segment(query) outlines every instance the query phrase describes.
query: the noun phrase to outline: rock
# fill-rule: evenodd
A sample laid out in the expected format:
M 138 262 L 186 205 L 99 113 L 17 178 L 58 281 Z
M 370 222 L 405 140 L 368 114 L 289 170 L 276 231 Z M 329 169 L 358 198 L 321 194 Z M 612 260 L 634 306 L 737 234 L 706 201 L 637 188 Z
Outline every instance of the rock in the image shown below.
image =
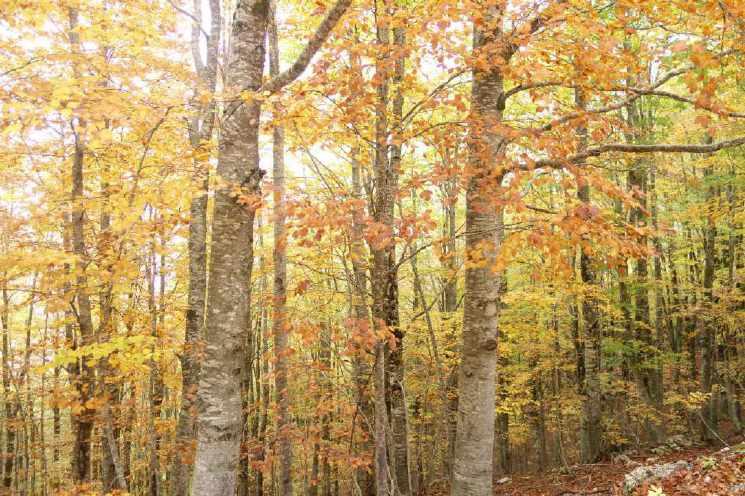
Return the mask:
M 681 435 L 674 435 L 667 440 L 668 444 L 674 445 L 678 447 L 691 447 L 693 444 L 692 440 L 688 437 Z
M 741 496 L 745 495 L 745 483 L 740 483 L 730 487 L 730 494 L 733 496 Z
M 634 463 L 634 461 L 626 455 L 622 453 L 622 454 L 619 455 L 615 457 L 613 457 L 613 463 L 622 463 L 625 465 L 630 465 Z
M 649 466 L 644 466 L 636 468 L 625 476 L 623 488 L 625 495 L 629 495 L 639 486 L 646 482 L 650 482 L 665 478 L 678 471 L 685 470 L 690 470 L 691 464 L 685 461 L 676 461 L 678 462 Z

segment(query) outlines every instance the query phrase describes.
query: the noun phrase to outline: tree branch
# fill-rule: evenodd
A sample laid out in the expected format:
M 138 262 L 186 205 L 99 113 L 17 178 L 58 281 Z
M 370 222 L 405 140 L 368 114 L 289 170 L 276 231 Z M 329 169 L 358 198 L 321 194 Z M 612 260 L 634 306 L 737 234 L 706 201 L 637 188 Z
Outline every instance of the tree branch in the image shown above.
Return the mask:
M 514 31 L 519 34 L 523 33 L 529 35 L 533 35 L 541 29 L 546 26 L 548 22 L 551 18 L 553 13 L 552 9 L 567 3 L 567 0 L 558 0 L 554 3 L 549 5 L 531 20 L 520 26 Z M 513 41 L 509 43 L 508 50 L 508 55 L 507 60 L 521 47 L 515 42 Z
M 192 20 L 194 26 L 198 27 L 199 30 L 205 37 L 209 39 L 210 35 L 201 27 L 201 14 L 194 15 L 183 9 L 177 5 L 171 0 L 167 0 L 170 5 L 178 12 L 188 17 Z
M 312 58 L 321 47 L 328 37 L 330 33 L 350 5 L 352 0 L 338 0 L 323 20 L 294 63 L 286 70 L 272 78 L 260 87 L 255 93 L 261 93 L 268 92 L 273 93 L 279 90 L 299 77 L 309 64 Z M 229 118 L 244 103 L 240 96 L 224 111 L 224 118 Z M 241 90 L 243 91 L 255 91 L 248 87 Z
M 276 92 L 299 77 L 309 64 L 312 58 L 324 43 L 335 26 L 351 4 L 351 0 L 337 0 L 336 4 L 330 10 L 293 64 L 286 70 L 271 79 L 263 85 L 260 91 Z
M 622 90 L 641 95 L 657 96 L 674 100 L 681 102 L 690 104 L 698 108 L 723 116 L 734 118 L 745 118 L 745 113 L 736 112 L 724 110 L 717 110 L 707 105 L 703 105 L 692 98 L 665 91 L 639 88 L 622 88 Z
M 709 144 L 639 144 L 617 143 L 606 144 L 590 148 L 584 152 L 571 155 L 563 159 L 547 159 L 539 160 L 534 163 L 534 167 L 543 167 L 562 168 L 570 164 L 575 164 L 581 162 L 590 157 L 596 157 L 609 152 L 616 152 L 637 154 L 654 153 L 683 153 L 702 154 L 713 153 L 725 149 L 745 145 L 745 136 L 733 139 Z
M 535 133 L 547 132 L 553 129 L 557 126 L 581 117 L 588 114 L 601 114 L 611 112 L 623 108 L 632 103 L 641 97 L 642 93 L 634 93 L 634 94 L 617 103 L 603 107 L 592 109 L 588 109 L 582 112 L 574 112 L 558 118 L 540 127 L 530 130 Z M 649 88 L 644 91 L 650 91 L 655 90 L 671 79 L 692 70 L 694 66 L 686 66 L 686 67 L 671 71 L 666 74 L 658 80 Z
M 509 98 L 520 92 L 529 90 L 555 86 L 563 86 L 567 84 L 560 81 L 546 81 L 544 82 L 528 83 L 522 84 L 524 83 L 519 84 L 508 90 L 501 95 L 500 100 L 503 104 Z

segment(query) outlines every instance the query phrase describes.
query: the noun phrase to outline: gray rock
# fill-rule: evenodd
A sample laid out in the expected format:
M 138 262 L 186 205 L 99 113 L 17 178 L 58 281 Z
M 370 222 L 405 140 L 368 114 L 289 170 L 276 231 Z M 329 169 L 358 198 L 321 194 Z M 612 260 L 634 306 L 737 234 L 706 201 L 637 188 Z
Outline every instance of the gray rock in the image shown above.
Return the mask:
M 636 463 L 630 457 L 625 454 L 621 454 L 613 458 L 613 462 L 616 463 L 621 463 L 628 466 Z
M 650 482 L 665 478 L 678 471 L 684 470 L 688 470 L 692 467 L 687 461 L 678 461 L 671 463 L 638 467 L 626 475 L 624 479 L 624 483 L 623 487 L 625 495 L 629 495 L 639 486 L 648 481 Z
M 673 445 L 679 447 L 691 447 L 693 444 L 692 440 L 688 437 L 681 435 L 675 435 L 670 437 L 667 441 L 668 444 Z
M 740 483 L 730 487 L 730 492 L 732 496 L 741 496 L 745 495 L 745 483 Z

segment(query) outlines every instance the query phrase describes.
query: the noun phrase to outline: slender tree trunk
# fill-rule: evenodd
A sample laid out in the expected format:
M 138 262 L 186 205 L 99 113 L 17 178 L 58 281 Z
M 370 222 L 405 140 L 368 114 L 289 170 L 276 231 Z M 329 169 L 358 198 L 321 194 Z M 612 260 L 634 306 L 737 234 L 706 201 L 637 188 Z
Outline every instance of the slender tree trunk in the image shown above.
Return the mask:
M 14 465 L 16 465 L 15 455 L 16 449 L 16 432 L 15 419 L 16 415 L 12 395 L 11 375 L 9 358 L 10 356 L 9 320 L 10 312 L 9 307 L 10 299 L 7 287 L 3 286 L 2 291 L 3 305 L 0 316 L 0 322 L 2 325 L 2 376 L 3 396 L 5 415 L 4 421 L 5 425 L 5 444 L 3 466 L 3 486 L 6 491 L 10 492 L 12 486 Z M 3 274 L 3 280 L 6 280 L 6 274 Z
M 511 472 L 512 468 L 510 441 L 510 431 L 509 414 L 503 411 L 496 413 L 494 429 L 494 458 L 493 465 L 498 474 L 507 474 Z M 497 398 L 498 404 L 508 401 L 508 396 L 507 389 L 508 385 L 503 374 L 498 374 L 497 381 L 498 394 Z M 498 366 L 502 371 L 508 364 L 508 360 L 504 357 L 499 357 L 498 362 Z
M 354 324 L 355 337 L 359 338 L 359 343 L 355 348 L 353 362 L 356 393 L 356 410 L 353 428 L 359 424 L 361 430 L 366 432 L 360 445 L 355 447 L 358 455 L 373 453 L 375 449 L 375 427 L 373 403 L 370 392 L 375 383 L 373 376 L 375 371 L 369 358 L 369 351 L 375 353 L 375 349 L 369 350 L 365 344 L 370 331 L 370 310 L 368 304 L 368 286 L 367 282 L 368 266 L 366 262 L 369 258 L 364 245 L 364 221 L 362 171 L 359 145 L 355 145 L 350 154 L 352 189 L 352 195 L 358 203 L 352 214 L 352 223 L 350 241 L 350 257 L 352 272 L 349 277 L 351 314 Z M 374 471 L 362 466 L 355 471 L 356 484 L 360 489 L 361 496 L 373 496 L 376 492 L 376 479 Z M 351 69 L 349 85 L 353 87 L 364 84 L 362 66 L 359 54 L 351 49 L 349 56 Z M 374 470 L 376 457 L 372 461 Z
M 352 274 L 352 312 L 356 328 L 360 332 L 366 332 L 369 326 L 370 314 L 367 303 L 367 277 L 364 262 L 367 258 L 363 241 L 363 227 L 362 213 L 358 207 L 352 214 L 351 254 Z M 370 429 L 370 420 L 374 415 L 369 392 L 370 379 L 373 371 L 367 359 L 365 348 L 355 350 L 354 364 L 355 384 L 357 389 L 356 398 L 359 415 L 362 419 L 362 428 L 367 430 L 370 434 L 369 438 L 374 440 L 375 428 Z M 357 483 L 363 496 L 372 496 L 375 492 L 375 479 L 370 472 L 363 467 L 356 472 Z M 354 198 L 358 200 L 362 199 L 362 189 L 360 163 L 353 151 L 352 166 L 352 185 Z M 371 452 L 375 447 L 367 440 L 360 448 L 366 452 Z
M 688 254 L 688 283 L 692 289 L 688 298 L 688 302 L 689 310 L 694 309 L 691 316 L 687 319 L 686 336 L 686 346 L 688 362 L 688 373 L 690 381 L 694 382 L 698 376 L 698 370 L 699 368 L 697 360 L 699 327 L 702 319 L 698 312 L 699 296 L 697 290 L 700 286 L 699 267 L 700 263 L 697 259 L 694 247 L 694 242 L 690 227 L 686 231 L 687 242 L 690 247 Z
M 193 163 L 195 169 L 192 181 L 196 191 L 190 205 L 190 217 L 188 237 L 188 252 L 189 256 L 187 306 L 185 314 L 185 331 L 183 351 L 180 358 L 182 380 L 181 387 L 181 398 L 175 436 L 177 452 L 173 465 L 173 491 L 179 495 L 188 493 L 192 467 L 194 459 L 196 436 L 196 400 L 199 380 L 202 331 L 204 325 L 207 278 L 206 274 L 207 252 L 206 248 L 207 232 L 207 212 L 209 181 L 209 163 L 196 158 Z M 214 91 L 217 78 L 217 62 L 222 20 L 219 0 L 211 0 L 209 4 L 211 21 L 210 37 L 207 43 L 207 62 L 202 64 L 200 47 L 201 27 L 196 24 L 192 27 L 192 50 L 197 73 L 208 91 Z M 200 156 L 212 134 L 215 110 L 215 105 L 212 101 L 206 108 L 202 108 L 194 118 L 190 130 L 190 143 L 196 157 Z M 194 0 L 194 10 L 199 25 L 202 20 L 202 0 Z
M 743 433 L 743 422 L 741 411 L 740 397 L 738 393 L 739 385 L 731 370 L 738 361 L 738 350 L 737 341 L 739 336 L 740 324 L 736 322 L 728 331 L 725 344 L 725 351 L 728 371 L 725 375 L 727 397 L 728 415 L 738 433 Z M 735 219 L 738 197 L 735 185 L 730 185 L 727 189 L 727 197 L 729 209 L 728 222 L 729 233 L 727 247 L 727 257 L 728 289 L 731 295 L 736 297 L 737 293 L 736 275 L 738 271 L 738 266 L 737 262 L 738 254 L 737 225 Z M 734 176 L 736 172 L 734 163 L 729 173 Z
M 713 292 L 713 286 L 715 274 L 715 262 L 716 224 L 713 216 L 714 200 L 717 195 L 716 186 L 708 185 L 706 194 L 707 206 L 706 225 L 704 231 L 704 261 L 703 284 L 703 295 L 705 315 L 699 317 L 702 345 L 701 390 L 707 394 L 711 394 L 715 378 L 716 344 L 715 339 L 715 320 L 711 314 L 715 302 Z M 715 399 L 713 395 L 702 408 L 702 429 L 701 438 L 709 442 L 715 442 L 718 428 L 718 418 Z M 710 177 L 713 173 L 712 167 L 708 165 L 704 172 L 704 177 Z
M 455 321 L 455 314 L 458 305 L 457 284 L 456 235 L 456 204 L 458 199 L 457 190 L 457 178 L 451 178 L 446 185 L 446 199 L 444 207 L 446 221 L 444 234 L 447 238 L 445 256 L 443 264 L 447 274 L 444 284 L 443 307 L 443 323 L 454 336 L 457 332 L 457 325 Z M 452 476 L 452 465 L 454 454 L 457 425 L 458 399 L 457 383 L 458 375 L 458 369 L 456 365 L 451 369 L 446 380 L 443 410 L 446 438 L 446 452 L 443 458 L 443 476 L 449 480 Z M 448 160 L 447 166 L 451 166 L 452 162 Z
M 114 489 L 127 490 L 127 484 L 118 465 L 119 450 L 118 441 L 118 431 L 115 427 L 115 416 L 118 412 L 118 407 L 114 406 L 119 400 L 121 387 L 116 379 L 114 370 L 110 363 L 110 356 L 106 356 L 99 362 L 98 371 L 99 384 L 97 392 L 103 404 L 99 420 L 101 424 L 102 435 L 101 440 L 101 461 L 102 483 L 104 492 L 109 492 Z M 100 318 L 96 339 L 99 344 L 107 343 L 113 338 L 116 331 L 116 325 L 113 321 L 113 292 L 112 271 L 113 234 L 111 230 L 111 214 L 109 185 L 106 177 L 108 173 L 108 166 L 104 166 L 103 179 L 101 186 L 102 209 L 100 217 L 100 233 L 98 237 L 98 253 L 104 257 L 102 261 L 102 268 L 105 275 L 104 282 L 99 292 L 99 304 Z M 106 127 L 110 126 L 107 120 Z
M 41 492 L 42 496 L 47 496 L 48 481 L 50 472 L 47 454 L 46 421 L 46 411 L 45 406 L 47 399 L 47 351 L 49 331 L 49 309 L 45 304 L 45 310 L 44 329 L 42 339 L 41 362 L 44 369 L 41 375 L 41 385 L 39 396 L 40 404 L 39 427 L 39 456 L 41 460 Z
M 407 421 L 408 409 L 405 396 L 404 332 L 400 325 L 398 311 L 398 280 L 395 244 L 391 243 L 384 249 L 386 262 L 384 273 L 386 280 L 388 299 L 385 321 L 395 338 L 395 348 L 390 350 L 388 367 L 391 411 L 390 418 L 393 444 L 391 456 L 393 473 L 397 494 L 407 496 L 411 493 L 411 480 L 408 451 L 408 425 Z M 405 33 L 403 27 L 394 27 L 393 32 L 393 45 L 396 51 L 395 66 L 392 81 L 394 85 L 394 96 L 392 104 L 393 129 L 391 133 L 390 159 L 387 164 L 384 162 L 377 165 L 387 165 L 380 191 L 381 195 L 376 210 L 380 207 L 381 219 L 393 234 L 393 215 L 397 192 L 401 165 L 401 130 L 404 100 L 402 87 L 405 68 L 405 59 L 403 53 L 405 42 Z
M 270 397 L 269 368 L 268 311 L 264 310 L 262 314 L 260 339 L 262 343 L 261 362 L 261 393 L 261 409 L 259 422 L 258 437 L 260 445 L 260 450 L 259 461 L 265 461 L 266 443 L 266 435 L 268 422 Z M 264 496 L 264 470 L 257 471 L 256 482 L 256 496 Z M 263 267 L 266 264 L 262 263 Z
M 274 234 L 273 260 L 274 272 L 272 326 L 275 360 L 275 390 L 277 405 L 277 420 L 280 496 L 292 496 L 293 491 L 292 476 L 292 451 L 290 405 L 290 399 L 288 386 L 289 352 L 289 323 L 286 318 L 287 280 L 285 178 L 284 151 L 285 132 L 283 126 L 275 125 L 273 129 L 273 188 Z M 276 13 L 276 1 L 272 1 L 269 28 L 269 54 L 270 76 L 277 77 L 280 71 Z
M 254 341 L 259 333 L 253 331 L 253 316 L 251 311 L 249 310 L 249 319 L 245 347 L 246 366 L 243 371 L 241 386 L 242 410 L 242 428 L 240 461 L 239 478 L 237 492 L 237 496 L 250 496 L 252 488 L 250 483 L 251 461 L 250 444 L 255 435 L 254 429 L 258 422 L 254 422 L 257 418 L 256 401 L 254 387 L 254 377 L 255 369 L 258 365 L 258 355 L 255 351 L 257 347 Z M 249 302 L 249 309 L 253 309 L 255 294 L 252 286 Z M 259 319 L 262 317 L 259 312 Z
M 71 124 L 74 135 L 74 152 L 72 160 L 72 189 L 71 193 L 72 209 L 70 220 L 72 251 L 76 258 L 74 268 L 76 278 L 75 299 L 77 304 L 76 313 L 78 328 L 77 348 L 86 347 L 94 342 L 92 312 L 87 277 L 87 257 L 85 242 L 84 174 L 85 145 L 84 138 L 86 125 L 83 119 L 75 117 Z M 72 464 L 74 481 L 79 484 L 88 482 L 91 476 L 90 465 L 91 443 L 95 412 L 88 401 L 94 393 L 94 371 L 85 360 L 79 360 L 71 380 L 75 385 L 81 410 L 71 414 L 75 441 L 74 439 Z M 81 43 L 79 35 L 76 29 L 78 24 L 78 12 L 71 8 L 68 12 L 70 25 L 69 38 L 73 52 L 79 53 Z
M 547 447 L 547 436 L 545 407 L 544 390 L 542 376 L 538 371 L 537 376 L 533 378 L 531 382 L 531 395 L 534 402 L 532 414 L 538 454 L 538 466 L 539 470 L 543 470 L 547 469 L 549 461 Z
M 442 410 L 441 415 L 442 421 L 439 422 L 434 434 L 434 441 L 436 446 L 443 436 L 446 441 L 446 449 L 448 445 L 447 441 L 449 422 L 447 410 L 449 406 L 447 378 L 445 376 L 445 370 L 435 332 L 434 326 L 427 303 L 424 290 L 419 273 L 416 254 L 417 248 L 417 244 L 412 242 L 411 253 L 411 265 L 413 277 L 413 284 L 415 292 L 415 311 L 420 305 L 424 314 L 427 327 L 431 356 L 433 357 L 440 396 Z M 445 453 L 445 457 L 449 456 L 449 453 Z
M 374 386 L 375 429 L 374 433 L 375 453 L 375 478 L 376 496 L 389 496 L 389 481 L 388 458 L 386 438 L 386 434 L 388 421 L 385 393 L 385 345 L 383 341 L 379 340 L 375 346 Z
M 150 496 L 159 496 L 161 487 L 160 454 L 161 435 L 159 428 L 165 392 L 165 387 L 163 381 L 163 363 L 160 359 L 162 345 L 161 341 L 162 315 L 164 308 L 164 296 L 165 274 L 164 268 L 165 256 L 163 233 L 159 235 L 161 246 L 161 255 L 159 263 L 156 251 L 156 237 L 154 232 L 152 239 L 148 279 L 149 283 L 149 295 L 148 302 L 150 314 L 152 344 L 152 357 L 150 361 L 150 378 L 149 397 L 150 401 L 149 430 L 149 464 L 149 472 L 148 491 Z M 156 302 L 156 279 L 160 279 L 158 286 L 160 305 Z M 162 225 L 158 214 L 154 214 L 154 219 L 158 224 Z
M 493 272 L 503 236 L 502 208 L 490 202 L 499 195 L 503 171 L 493 172 L 503 154 L 503 139 L 495 129 L 502 119 L 504 81 L 500 63 L 486 69 L 476 65 L 473 70 L 469 147 L 468 182 L 466 197 L 466 252 L 465 289 L 462 356 L 459 368 L 459 404 L 451 490 L 452 496 L 486 496 L 492 493 L 496 374 L 497 370 L 498 320 L 501 295 L 501 277 Z M 495 6 L 487 6 L 482 13 L 482 21 L 474 26 L 473 52 L 476 56 L 488 47 L 491 54 L 502 35 L 501 26 L 503 13 Z
M 661 354 L 665 344 L 664 326 L 665 320 L 664 315 L 665 304 L 663 292 L 662 267 L 662 242 L 659 235 L 658 224 L 657 172 L 656 164 L 652 163 L 650 167 L 649 180 L 652 226 L 654 230 L 653 246 L 655 251 L 653 259 L 655 312 L 654 323 L 654 345 L 657 351 L 653 371 L 654 377 L 652 382 L 654 386 L 653 397 L 653 402 L 657 408 L 662 408 L 664 400 L 663 369 L 663 364 Z
M 582 298 L 581 309 L 584 339 L 584 380 L 581 386 L 583 409 L 581 424 L 581 458 L 584 463 L 595 463 L 600 456 L 602 450 L 600 445 L 602 430 L 601 424 L 600 371 L 601 335 L 599 307 L 594 291 L 596 280 L 590 256 L 584 249 L 580 247 L 579 277 L 585 291 Z M 590 189 L 586 179 L 579 177 L 578 182 L 578 198 L 587 209 L 591 206 Z M 579 148 L 584 149 L 587 145 L 587 129 L 582 125 L 578 130 Z M 575 99 L 577 106 L 581 109 L 585 108 L 585 100 L 581 90 L 575 90 Z
M 369 242 L 372 257 L 371 278 L 373 307 L 372 314 L 374 328 L 377 333 L 393 333 L 396 347 L 400 346 L 401 331 L 398 327 L 398 289 L 396 272 L 391 273 L 395 263 L 395 247 L 392 234 L 395 196 L 396 177 L 388 157 L 388 114 L 390 72 L 387 59 L 390 51 L 390 5 L 386 1 L 385 9 L 377 19 L 377 46 L 376 71 L 377 93 L 375 112 L 375 145 L 373 169 L 375 184 L 375 194 L 372 211 L 373 217 L 382 234 Z M 397 454 L 397 438 L 388 451 L 387 440 L 388 422 L 389 418 L 387 400 L 391 401 L 392 409 L 396 409 L 396 415 L 401 416 L 400 403 L 394 404 L 393 389 L 401 390 L 396 381 L 401 379 L 400 350 L 390 353 L 384 338 L 379 337 L 376 345 L 375 376 L 375 464 L 377 496 L 388 496 L 390 491 L 396 491 L 397 473 L 395 466 L 391 467 Z M 394 485 L 393 489 L 389 487 L 389 469 Z M 385 365 L 390 366 L 395 375 L 391 376 Z
M 317 382 L 323 392 L 322 399 L 323 409 L 320 419 L 321 427 L 318 453 L 320 458 L 318 473 L 315 478 L 315 488 L 321 487 L 321 496 L 330 496 L 331 490 L 331 469 L 329 456 L 332 416 L 333 412 L 329 406 L 333 404 L 333 382 L 331 376 L 333 370 L 331 355 L 332 348 L 331 335 L 331 329 L 329 323 L 323 321 L 320 335 L 318 356 L 319 360 L 320 376 Z
M 27 317 L 25 325 L 25 334 L 24 363 L 22 375 L 20 382 L 24 384 L 25 394 L 24 416 L 26 420 L 24 424 L 24 494 L 31 494 L 33 490 L 31 483 L 31 473 L 35 462 L 33 450 L 36 444 L 36 431 L 34 411 L 34 399 L 31 394 L 31 334 L 36 298 L 35 293 L 38 276 L 38 273 L 34 273 L 32 280 L 32 287 Z M 19 403 L 19 408 L 21 407 L 20 400 Z
M 54 401 L 52 405 L 52 465 L 50 473 L 51 481 L 50 487 L 53 492 L 57 491 L 61 482 L 59 466 L 60 462 L 61 432 L 61 410 L 58 402 Z M 61 394 L 60 385 L 61 366 L 55 364 L 53 375 L 53 383 L 52 387 L 53 395 L 56 399 Z M 59 335 L 60 330 L 54 329 L 54 350 L 55 354 L 60 350 Z
M 651 319 L 649 280 L 649 263 L 647 254 L 643 254 L 636 259 L 634 294 L 634 306 L 635 314 L 633 319 L 634 337 L 641 347 L 634 355 L 631 370 L 638 385 L 641 397 L 652 408 L 658 408 L 662 404 L 658 401 L 661 377 L 657 369 L 659 362 L 659 351 L 657 347 L 657 335 Z M 637 228 L 644 229 L 649 227 L 648 202 L 649 184 L 648 177 L 650 168 L 646 160 L 640 159 L 634 162 L 628 174 L 628 187 L 637 204 L 630 209 L 630 223 Z M 628 122 L 631 129 L 626 139 L 631 142 L 642 143 L 648 139 L 652 117 L 645 112 L 644 100 L 640 99 L 627 106 Z M 662 433 L 654 418 L 646 418 L 645 429 L 650 440 L 654 443 L 661 441 Z M 647 234 L 641 234 L 639 242 L 642 248 L 647 249 L 649 242 Z

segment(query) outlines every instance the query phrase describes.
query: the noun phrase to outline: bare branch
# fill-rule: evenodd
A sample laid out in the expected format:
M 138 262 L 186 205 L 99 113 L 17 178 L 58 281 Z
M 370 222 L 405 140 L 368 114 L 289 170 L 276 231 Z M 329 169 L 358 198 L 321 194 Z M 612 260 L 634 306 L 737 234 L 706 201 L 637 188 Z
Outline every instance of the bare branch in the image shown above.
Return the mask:
M 745 113 L 736 112 L 724 110 L 719 110 L 715 109 L 709 105 L 703 105 L 699 102 L 691 98 L 665 91 L 639 88 L 633 88 L 629 87 L 622 90 L 641 95 L 657 96 L 674 100 L 692 105 L 696 107 L 719 115 L 734 118 L 745 118 Z
M 554 8 L 560 5 L 567 3 L 567 0 L 557 0 L 555 3 L 550 5 L 525 24 L 519 27 L 516 31 L 518 34 L 523 33 L 529 35 L 533 35 L 547 25 L 552 18 Z M 514 41 L 509 43 L 507 54 L 507 60 L 521 47 Z
M 193 26 L 198 28 L 202 33 L 203 35 L 209 39 L 210 34 L 203 30 L 201 26 L 201 14 L 194 15 L 183 9 L 177 5 L 171 0 L 167 0 L 170 5 L 177 11 L 182 14 L 190 18 L 193 22 Z M 195 2 L 195 9 L 201 10 L 196 1 Z
M 414 116 L 416 111 L 420 107 L 432 98 L 438 93 L 444 89 L 454 80 L 466 72 L 466 70 L 459 70 L 453 74 L 444 81 L 431 90 L 426 96 L 412 106 L 405 115 L 401 119 L 402 124 Z
M 533 165 L 537 168 L 542 167 L 562 168 L 570 164 L 574 164 L 579 163 L 590 157 L 596 157 L 609 152 L 616 152 L 637 154 L 656 153 L 681 153 L 702 154 L 713 153 L 725 149 L 745 145 L 745 136 L 729 140 L 707 144 L 639 144 L 617 143 L 606 144 L 589 148 L 584 152 L 571 155 L 563 159 L 545 159 L 536 161 Z
M 269 80 L 261 89 L 261 91 L 275 92 L 295 80 L 306 69 L 315 53 L 320 49 L 339 20 L 351 4 L 351 0 L 337 0 L 336 4 L 330 10 L 315 32 L 293 64 L 286 70 Z
M 273 93 L 279 90 L 299 77 L 309 64 L 312 58 L 321 47 L 328 37 L 330 33 L 350 5 L 352 0 L 337 0 L 337 2 L 328 13 L 293 64 L 286 70 L 282 72 L 268 81 L 254 92 L 259 93 L 269 92 Z M 238 98 L 225 110 L 224 117 L 229 118 L 243 103 L 242 99 Z M 243 91 L 253 91 L 252 88 L 243 88 Z
M 560 125 L 582 117 L 588 114 L 601 114 L 611 112 L 623 108 L 632 103 L 641 97 L 642 93 L 634 93 L 634 94 L 617 103 L 602 107 L 588 110 L 581 112 L 573 112 L 552 121 L 538 128 L 530 130 L 535 133 L 547 132 Z M 655 90 L 663 85 L 668 81 L 693 69 L 693 66 L 686 66 L 686 67 L 671 71 L 666 74 L 658 80 L 649 88 L 644 91 Z
M 504 92 L 500 98 L 502 104 L 509 98 L 520 92 L 529 90 L 555 86 L 565 86 L 569 87 L 572 86 L 560 81 L 546 81 L 542 82 L 520 84 Z

